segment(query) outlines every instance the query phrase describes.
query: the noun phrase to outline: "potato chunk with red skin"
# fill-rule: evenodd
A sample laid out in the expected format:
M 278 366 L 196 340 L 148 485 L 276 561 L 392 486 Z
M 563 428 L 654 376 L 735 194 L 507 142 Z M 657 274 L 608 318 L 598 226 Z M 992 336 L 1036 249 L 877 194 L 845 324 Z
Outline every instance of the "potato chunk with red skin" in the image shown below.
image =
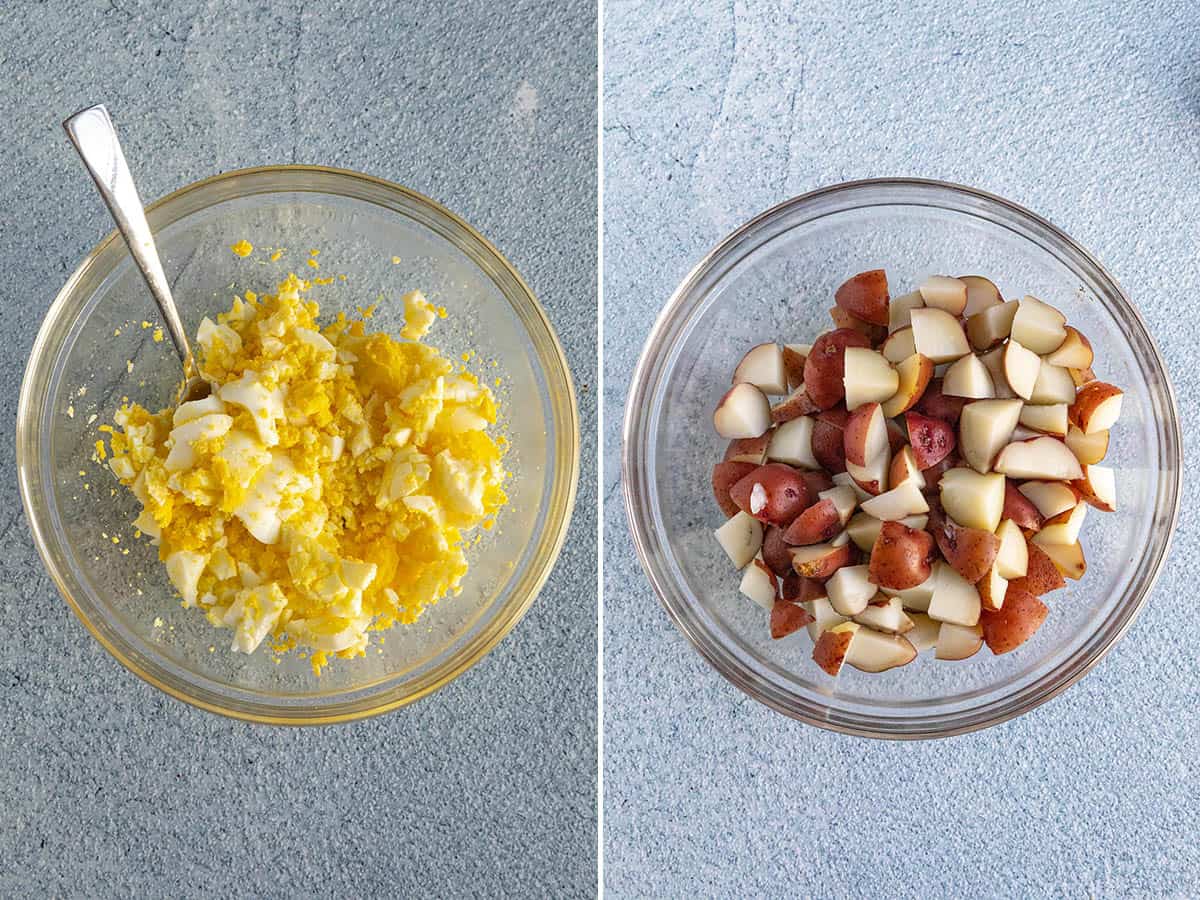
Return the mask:
M 714 465 L 712 473 L 712 486 L 715 499 L 722 512 L 728 517 L 736 515 L 740 508 L 730 495 L 730 489 L 740 480 L 755 470 L 758 466 L 752 463 L 745 462 L 725 461 Z
M 835 293 L 835 301 L 837 305 L 861 321 L 879 326 L 888 326 L 890 301 L 888 283 L 884 269 L 873 269 L 854 275 L 840 286 Z
M 844 408 L 835 407 L 818 414 L 813 421 L 812 448 L 814 457 L 826 471 L 832 474 L 838 474 L 846 471 L 846 461 L 844 441 L 844 431 L 850 416 Z
M 1010 481 L 1006 480 L 1004 505 L 1001 519 L 1010 519 L 1019 527 L 1025 530 L 1037 531 L 1042 527 L 1043 518 L 1035 505 Z
M 782 463 L 768 463 L 747 474 L 730 488 L 730 497 L 739 509 L 763 522 L 786 527 L 812 502 L 805 481 L 796 470 Z
M 1048 608 L 1036 595 L 1009 584 L 1002 607 L 998 610 L 981 610 L 980 620 L 984 641 L 993 654 L 999 655 L 1012 651 L 1025 642 L 1038 630 L 1048 614 Z
M 923 394 L 914 407 L 917 412 L 926 416 L 944 421 L 952 425 L 957 424 L 964 406 L 971 401 L 967 398 L 953 397 L 943 393 L 943 379 L 934 377 L 929 383 Z
M 805 363 L 804 382 L 807 394 L 819 409 L 828 409 L 838 404 L 844 397 L 844 354 L 847 347 L 870 348 L 870 340 L 860 332 L 850 329 L 837 329 L 821 335 L 814 343 Z
M 1066 582 L 1062 574 L 1052 560 L 1039 545 L 1027 539 L 1027 552 L 1028 558 L 1026 574 L 1009 582 L 1009 592 L 1014 589 L 1027 592 L 1036 596 L 1041 596 L 1065 586 Z
M 994 533 L 960 525 L 948 517 L 938 504 L 931 504 L 927 528 L 932 534 L 945 561 L 966 580 L 974 584 L 984 577 L 994 562 L 1000 548 L 1000 540 Z
M 895 590 L 906 590 L 922 584 L 930 577 L 934 542 L 932 537 L 926 532 L 909 528 L 897 521 L 888 521 L 883 523 L 871 552 L 868 573 L 870 581 L 877 586 Z
M 910 411 L 904 415 L 910 441 L 917 466 L 923 470 L 935 466 L 955 450 L 957 440 L 954 429 L 946 421 Z
M 842 530 L 843 523 L 836 506 L 831 499 L 825 498 L 808 507 L 796 517 L 783 535 L 783 541 L 791 545 L 808 545 L 820 543 L 832 539 Z
M 814 621 L 812 615 L 802 607 L 792 602 L 776 599 L 770 614 L 770 634 L 773 639 L 780 639 L 789 635 Z
M 787 550 L 787 545 L 784 541 L 785 530 L 779 526 L 769 525 L 765 527 L 761 553 L 764 562 L 776 575 L 782 577 L 793 571 L 791 561 L 791 557 Z

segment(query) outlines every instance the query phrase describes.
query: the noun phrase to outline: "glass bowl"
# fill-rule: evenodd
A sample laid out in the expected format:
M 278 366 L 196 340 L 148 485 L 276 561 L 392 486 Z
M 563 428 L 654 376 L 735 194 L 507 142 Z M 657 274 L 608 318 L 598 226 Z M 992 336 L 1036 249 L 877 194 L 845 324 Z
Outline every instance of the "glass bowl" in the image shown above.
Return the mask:
M 333 661 L 318 679 L 299 653 L 276 659 L 264 646 L 251 656 L 230 652 L 231 631 L 214 629 L 194 610 L 182 609 L 151 544 L 130 535 L 138 504 L 92 456 L 94 441 L 125 395 L 156 410 L 171 401 L 181 373 L 169 339 L 158 343 L 141 323 L 161 320 L 121 240 L 112 233 L 87 257 L 56 297 L 35 341 L 22 386 L 17 423 L 17 458 L 21 493 L 38 549 L 59 589 L 92 634 L 126 667 L 162 690 L 199 707 L 239 718 L 277 723 L 320 723 L 353 719 L 399 707 L 437 689 L 481 659 L 522 617 L 545 582 L 564 539 L 575 495 L 579 447 L 577 411 L 566 359 L 543 309 L 511 265 L 473 228 L 439 205 L 405 188 L 368 176 L 320 167 L 286 166 L 235 171 L 191 185 L 151 205 L 148 216 L 189 334 L 204 315 L 227 309 L 235 291 L 270 291 L 291 270 L 304 277 L 347 276 L 311 290 L 325 318 L 378 302 L 371 327 L 397 333 L 404 317 L 400 294 L 416 287 L 449 311 L 426 339 L 453 359 L 471 349 L 480 355 L 468 365 L 489 382 L 500 376 L 501 423 L 509 441 L 509 501 L 492 532 L 468 552 L 470 567 L 460 596 L 445 598 L 416 622 L 375 636 L 365 658 Z M 256 252 L 243 260 L 229 250 L 241 238 L 255 244 Z M 320 249 L 318 270 L 307 265 L 310 249 Z M 261 248 L 287 248 L 276 262 Z
M 1082 677 L 1130 627 L 1161 569 L 1177 518 L 1181 477 L 1181 440 L 1174 401 L 1164 364 L 1144 323 L 1119 286 L 1087 252 L 1047 221 L 1005 200 L 973 189 L 926 180 L 870 180 L 837 185 L 790 200 L 752 220 L 728 237 L 687 276 L 657 320 L 634 377 L 624 423 L 623 469 L 625 502 L 637 551 L 655 589 L 676 625 L 714 667 L 737 686 L 776 711 L 831 730 L 879 738 L 926 738 L 967 732 L 1007 720 L 1046 701 Z M 738 593 L 738 577 L 711 534 L 724 521 L 711 496 L 710 469 L 726 445 L 711 428 L 711 413 L 744 350 L 764 340 L 805 343 L 832 327 L 828 312 L 837 286 L 854 272 L 885 267 L 894 295 L 911 290 L 929 273 L 980 273 L 994 279 L 1007 299 L 1032 292 L 1063 311 L 1093 342 L 1098 377 L 1123 387 L 1127 395 L 1106 463 L 1118 469 L 1120 511 L 1088 516 L 1081 539 L 1090 565 L 1084 578 L 1047 597 L 1052 612 L 1033 640 L 1005 656 L 982 653 L 965 662 L 938 661 L 925 653 L 906 666 L 876 676 L 845 668 L 835 680 L 811 662 L 812 643 L 803 633 L 776 642 L 769 637 L 766 613 Z

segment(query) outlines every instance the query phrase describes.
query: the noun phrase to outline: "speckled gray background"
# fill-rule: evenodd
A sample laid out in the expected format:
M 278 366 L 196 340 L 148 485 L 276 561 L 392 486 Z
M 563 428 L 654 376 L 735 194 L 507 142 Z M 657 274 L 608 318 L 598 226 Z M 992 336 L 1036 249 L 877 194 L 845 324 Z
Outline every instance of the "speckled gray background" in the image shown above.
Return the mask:
M 0 402 L 8 424 L 0 439 L 0 601 L 0 896 L 404 896 L 591 895 L 595 885 L 595 514 L 594 457 L 596 148 L 595 7 L 589 0 L 513 3 L 278 2 L 163 4 L 130 0 L 46 3 L 0 2 L 0 114 L 6 187 L 0 203 L 0 254 L 4 269 L 0 323 Z M 60 129 L 63 116 L 98 99 L 109 103 L 147 199 L 219 171 L 271 162 L 317 163 L 351 168 L 404 183 L 447 204 L 491 239 L 520 270 L 548 309 L 571 360 L 581 401 L 584 473 L 570 539 L 549 586 L 525 620 L 482 663 L 443 690 L 405 710 L 357 724 L 314 730 L 286 730 L 229 722 L 167 698 L 118 666 L 86 633 L 42 572 L 20 507 L 13 473 L 13 425 L 20 377 L 43 310 L 86 251 L 110 228 L 105 212 Z
M 634 559 L 619 492 L 619 425 L 630 374 L 656 313 L 691 266 L 733 227 L 784 198 L 845 179 L 886 175 L 927 176 L 975 185 L 1028 205 L 1068 231 L 1104 261 L 1142 310 L 1168 362 L 1190 448 L 1200 419 L 1196 318 L 1200 151 L 1200 9 L 1193 3 L 864 2 L 706 4 L 615 0 L 605 6 L 605 525 L 606 529 L 605 870 L 610 896 L 1099 897 L 1195 896 L 1200 889 L 1197 644 L 1197 490 L 1189 482 L 1173 551 L 1150 603 L 1128 635 L 1090 675 L 1062 696 L 1019 720 L 975 735 L 932 743 L 893 745 L 837 736 L 773 715 L 717 676 L 670 623 Z

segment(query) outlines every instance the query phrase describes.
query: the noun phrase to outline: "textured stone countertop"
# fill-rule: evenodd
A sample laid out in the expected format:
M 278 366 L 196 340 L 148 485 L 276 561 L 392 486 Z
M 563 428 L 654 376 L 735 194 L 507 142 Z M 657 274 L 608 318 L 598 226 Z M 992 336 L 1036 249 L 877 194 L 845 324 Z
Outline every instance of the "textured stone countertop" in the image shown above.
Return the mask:
M 924 176 L 979 186 L 1037 210 L 1092 250 L 1120 280 L 1147 320 L 1174 379 L 1192 472 L 1200 418 L 1196 325 L 1200 81 L 1195 68 L 1200 11 L 1191 3 L 864 2 L 698 4 L 672 1 L 608 3 L 605 38 L 605 496 L 606 558 L 605 867 L 610 896 L 1071 897 L 1195 896 L 1200 877 L 1195 831 L 1200 813 L 1198 619 L 1191 611 L 1199 576 L 1196 481 L 1188 480 L 1172 554 L 1150 602 L 1126 638 L 1081 683 L 1029 715 L 975 735 L 918 744 L 888 744 L 838 736 L 780 717 L 746 697 L 713 671 L 668 621 L 633 555 L 619 489 L 619 426 L 630 375 L 654 316 L 692 265 L 736 225 L 780 201 L 824 184 L 880 175 Z
M 43 311 L 88 249 L 112 226 L 58 124 L 65 115 L 96 101 L 108 102 L 147 199 L 222 170 L 272 163 L 315 163 L 354 169 L 401 182 L 441 201 L 473 224 L 508 256 L 545 304 L 571 359 L 581 402 L 584 461 L 595 458 L 595 7 L 587 0 L 545 3 L 219 2 L 164 4 L 132 0 L 34 3 L 0 3 L 0 116 L 6 124 L 0 247 L 5 269 L 0 325 L 0 395 L 8 426 L 3 430 L 0 539 L 0 802 L 0 896 L 501 896 L 533 885 L 553 896 L 589 896 L 595 890 L 595 467 L 586 463 L 570 539 L 549 585 L 526 619 L 478 666 L 436 694 L 396 713 L 347 726 L 292 730 L 230 722 L 168 698 L 123 669 L 85 632 L 42 571 L 16 493 L 12 426 L 23 367 Z

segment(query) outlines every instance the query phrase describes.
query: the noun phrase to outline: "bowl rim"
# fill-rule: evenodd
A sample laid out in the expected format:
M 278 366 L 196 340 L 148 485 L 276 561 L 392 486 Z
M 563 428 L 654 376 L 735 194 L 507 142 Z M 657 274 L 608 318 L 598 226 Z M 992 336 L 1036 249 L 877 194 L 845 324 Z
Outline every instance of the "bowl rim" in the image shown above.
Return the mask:
M 948 738 L 999 725 L 1040 706 L 1070 688 L 1094 668 L 1125 635 L 1147 603 L 1168 556 L 1179 519 L 1183 472 L 1181 464 L 1175 467 L 1166 534 L 1135 604 L 1125 609 L 1125 620 L 1068 676 L 1015 704 L 1003 705 L 978 720 L 938 729 L 903 731 L 833 721 L 792 708 L 759 691 L 746 672 L 724 664 L 691 623 L 686 622 L 668 600 L 669 574 L 655 568 L 651 545 L 638 520 L 636 486 L 640 477 L 642 449 L 636 442 L 645 428 L 638 416 L 651 400 L 649 378 L 658 364 L 663 339 L 694 289 L 730 249 L 766 222 L 813 201 L 866 188 L 899 189 L 927 189 L 995 205 L 1045 231 L 1095 270 L 1117 297 L 1144 334 L 1160 376 L 1170 417 L 1165 424 L 1170 442 L 1182 452 L 1182 438 L 1174 389 L 1165 362 L 1144 319 L 1119 283 L 1091 253 L 1047 219 L 1014 202 L 984 190 L 937 179 L 901 177 L 877 177 L 835 183 L 789 198 L 758 214 L 726 235 L 690 269 L 658 314 L 647 337 L 631 378 L 622 424 L 621 459 L 622 493 L 628 527 L 641 567 L 671 621 L 712 667 L 745 694 L 776 712 L 832 732 L 867 738 L 903 741 Z
M 470 654 L 411 693 L 396 696 L 384 690 L 360 709 L 309 713 L 298 707 L 288 707 L 289 714 L 241 709 L 202 699 L 146 670 L 134 658 L 97 629 L 68 588 L 65 577 L 49 553 L 48 539 L 36 514 L 33 496 L 40 486 L 29 476 L 29 455 L 38 429 L 30 410 L 35 401 L 31 374 L 48 353 L 48 329 L 66 304 L 77 282 L 111 244 L 123 240 L 114 228 L 89 251 L 61 287 L 44 314 L 23 372 L 17 412 L 15 457 L 18 485 L 27 522 L 42 563 L 57 589 L 87 630 L 121 665 L 147 683 L 188 705 L 230 718 L 262 724 L 304 726 L 351 722 L 387 713 L 428 696 L 478 664 L 517 625 L 540 594 L 556 564 L 567 537 L 577 496 L 581 452 L 580 419 L 576 392 L 567 355 L 544 307 L 512 263 L 484 236 L 461 217 L 433 199 L 393 181 L 347 169 L 317 165 L 285 164 L 248 167 L 226 171 L 182 186 L 146 205 L 147 214 L 203 190 L 241 178 L 280 175 L 286 177 L 311 175 L 356 181 L 399 195 L 466 233 L 518 287 L 535 321 L 544 331 L 550 354 L 540 361 L 566 386 L 565 420 L 560 441 L 565 453 L 555 452 L 556 476 L 549 486 L 550 497 L 559 494 L 558 506 L 548 507 L 544 534 L 551 537 L 527 574 L 523 596 L 510 606 L 506 616 L 478 639 Z M 298 185 L 287 188 L 298 193 L 324 192 L 317 188 Z M 264 711 L 270 704 L 258 703 Z

